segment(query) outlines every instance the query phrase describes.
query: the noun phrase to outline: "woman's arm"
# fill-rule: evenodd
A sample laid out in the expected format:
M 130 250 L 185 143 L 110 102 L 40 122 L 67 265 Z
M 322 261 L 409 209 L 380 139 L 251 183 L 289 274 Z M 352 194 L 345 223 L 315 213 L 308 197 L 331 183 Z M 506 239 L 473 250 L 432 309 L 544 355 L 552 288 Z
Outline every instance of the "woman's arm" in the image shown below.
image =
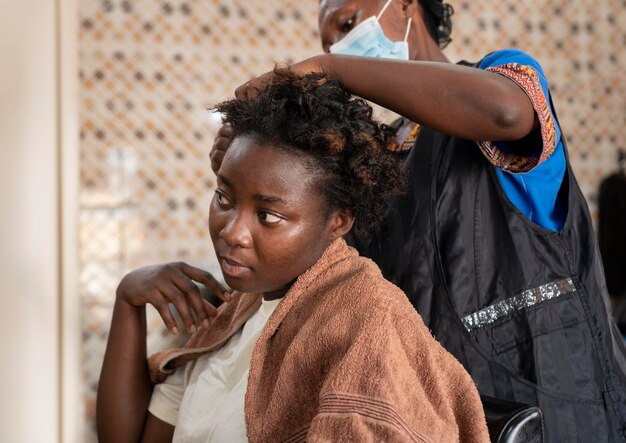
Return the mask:
M 140 443 L 168 443 L 172 441 L 175 428 L 171 425 L 161 420 L 148 412 L 145 426 Z
M 146 341 L 146 325 L 145 306 L 133 306 L 118 296 L 115 303 L 114 312 L 98 389 L 97 404 L 97 424 L 99 441 L 104 443 L 111 442 L 138 442 L 143 432 L 148 406 L 152 392 L 152 387 L 147 370 Z
M 147 413 L 152 391 L 147 365 L 145 304 L 152 304 L 159 312 L 169 330 L 178 333 L 177 325 L 169 309 L 169 303 L 174 304 L 188 330 L 193 333 L 197 328 L 208 324 L 208 318 L 216 315 L 216 309 L 201 298 L 200 291 L 193 281 L 201 282 L 226 302 L 230 296 L 209 273 L 182 263 L 173 263 L 164 265 L 141 268 L 125 276 L 118 287 L 111 326 L 98 390 L 97 407 L 97 429 L 100 442 L 136 442 L 140 441 L 169 442 L 173 434 L 174 427 Z

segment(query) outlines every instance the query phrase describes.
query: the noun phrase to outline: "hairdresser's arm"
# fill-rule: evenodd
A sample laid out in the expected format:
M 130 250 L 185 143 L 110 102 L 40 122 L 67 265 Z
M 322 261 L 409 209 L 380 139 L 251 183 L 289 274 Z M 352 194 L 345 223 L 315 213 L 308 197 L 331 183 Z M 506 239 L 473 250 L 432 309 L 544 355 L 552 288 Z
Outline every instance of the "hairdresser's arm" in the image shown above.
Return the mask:
M 148 413 L 148 407 L 152 393 L 152 385 L 149 378 L 146 350 L 146 321 L 145 304 L 152 304 L 158 311 L 169 330 L 176 334 L 179 328 L 169 309 L 169 303 L 174 304 L 188 330 L 192 332 L 201 326 L 207 326 L 208 318 L 216 315 L 216 309 L 201 298 L 199 289 L 192 281 L 201 282 L 226 302 L 229 296 L 211 275 L 201 270 L 182 263 L 172 263 L 164 265 L 141 268 L 125 276 L 118 286 L 110 331 L 98 389 L 97 408 L 97 425 L 99 441 L 103 443 L 113 442 L 117 443 L 145 441 L 170 442 L 175 428 Z
M 526 136 L 537 125 L 534 109 L 526 93 L 513 81 L 501 75 L 470 67 L 440 62 L 400 61 L 330 54 L 316 56 L 320 69 L 332 77 L 340 80 L 349 91 L 423 125 L 447 134 L 473 140 L 517 140 Z
M 535 113 L 529 98 L 514 81 L 498 74 L 470 67 L 440 62 L 403 61 L 332 54 L 323 54 L 292 65 L 292 69 L 301 74 L 321 71 L 338 80 L 351 92 L 425 126 L 444 133 L 472 140 L 519 140 L 528 135 L 537 125 Z M 259 88 L 263 76 L 240 87 L 235 94 L 239 97 L 245 97 L 248 89 Z

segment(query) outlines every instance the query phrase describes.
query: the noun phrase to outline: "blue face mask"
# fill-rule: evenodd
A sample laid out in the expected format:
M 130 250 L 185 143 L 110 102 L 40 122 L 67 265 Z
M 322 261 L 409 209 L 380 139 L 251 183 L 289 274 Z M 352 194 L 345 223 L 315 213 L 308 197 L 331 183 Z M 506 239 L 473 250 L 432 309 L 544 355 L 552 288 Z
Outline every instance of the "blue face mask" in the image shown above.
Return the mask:
M 385 36 L 384 32 L 379 22 L 379 19 L 388 7 L 392 0 L 388 0 L 378 15 L 379 16 L 373 16 L 363 21 L 356 26 L 341 39 L 329 48 L 330 53 L 404 60 L 409 60 L 408 45 L 407 40 L 411 22 L 411 17 L 408 18 L 404 41 L 393 42 Z

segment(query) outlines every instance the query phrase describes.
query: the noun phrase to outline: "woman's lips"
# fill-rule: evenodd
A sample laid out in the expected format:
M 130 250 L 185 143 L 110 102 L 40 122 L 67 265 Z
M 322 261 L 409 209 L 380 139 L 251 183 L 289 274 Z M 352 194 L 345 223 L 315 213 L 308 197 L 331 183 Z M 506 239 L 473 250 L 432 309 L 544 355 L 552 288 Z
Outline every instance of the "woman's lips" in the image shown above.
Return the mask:
M 227 257 L 222 257 L 221 263 L 222 265 L 222 269 L 223 273 L 232 277 L 237 277 L 250 270 L 250 268 L 234 260 Z

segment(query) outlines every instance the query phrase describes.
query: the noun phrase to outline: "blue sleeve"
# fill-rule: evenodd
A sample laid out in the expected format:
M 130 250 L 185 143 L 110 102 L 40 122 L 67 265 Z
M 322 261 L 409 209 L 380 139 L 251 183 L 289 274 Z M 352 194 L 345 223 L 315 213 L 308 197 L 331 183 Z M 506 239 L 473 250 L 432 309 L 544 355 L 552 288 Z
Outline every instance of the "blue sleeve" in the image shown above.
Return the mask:
M 478 142 L 481 148 L 497 169 L 497 174 L 504 191 L 509 199 L 527 218 L 545 228 L 552 230 L 560 230 L 566 218 L 566 204 L 558 200 L 559 192 L 566 170 L 566 160 L 561 135 L 561 131 L 551 106 L 548 82 L 541 65 L 527 53 L 516 49 L 504 49 L 490 54 L 481 61 L 479 68 L 505 75 L 519 85 L 530 98 L 540 123 L 539 128 L 540 136 L 532 138 L 537 145 L 524 148 L 524 155 L 514 151 L 508 147 L 506 142 L 496 140 L 492 141 Z

